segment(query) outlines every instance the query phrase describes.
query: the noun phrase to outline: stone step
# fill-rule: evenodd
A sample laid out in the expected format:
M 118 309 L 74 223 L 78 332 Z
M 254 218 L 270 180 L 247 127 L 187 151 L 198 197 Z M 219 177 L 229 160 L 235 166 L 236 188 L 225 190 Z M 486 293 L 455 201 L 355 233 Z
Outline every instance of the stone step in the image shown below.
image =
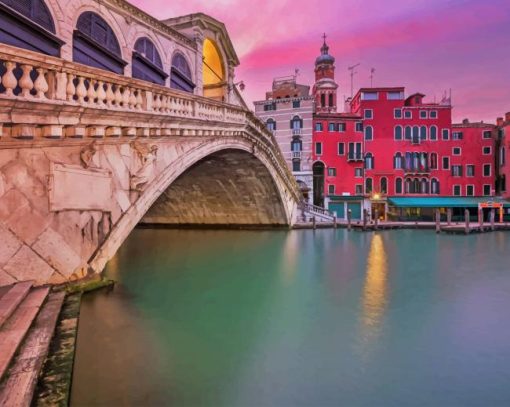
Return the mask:
M 20 348 L 19 351 L 7 373 L 7 378 L 0 389 L 0 406 L 30 406 L 38 377 L 48 353 L 49 348 L 56 324 L 63 302 L 65 296 L 65 292 L 50 293 L 48 298 L 42 307 Z
M 22 342 L 37 314 L 48 294 L 50 288 L 43 287 L 32 289 L 6 322 L 0 329 L 0 380 L 3 379 L 9 365 L 14 355 Z
M 32 286 L 32 281 L 27 281 L 14 284 L 0 299 L 0 329 L 3 325 L 26 296 Z

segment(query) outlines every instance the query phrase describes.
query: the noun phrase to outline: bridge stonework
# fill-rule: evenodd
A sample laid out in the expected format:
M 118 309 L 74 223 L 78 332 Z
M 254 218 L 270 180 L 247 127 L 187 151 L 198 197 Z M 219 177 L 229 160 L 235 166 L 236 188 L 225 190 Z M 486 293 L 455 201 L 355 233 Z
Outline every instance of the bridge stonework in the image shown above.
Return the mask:
M 100 272 L 138 222 L 178 224 L 291 225 L 295 220 L 300 193 L 273 136 L 255 116 L 244 108 L 89 67 L 0 44 L 0 62 L 5 67 L 0 90 L 0 286 L 22 280 L 34 280 L 37 284 L 65 282 Z M 21 68 L 26 75 L 12 75 L 14 68 Z

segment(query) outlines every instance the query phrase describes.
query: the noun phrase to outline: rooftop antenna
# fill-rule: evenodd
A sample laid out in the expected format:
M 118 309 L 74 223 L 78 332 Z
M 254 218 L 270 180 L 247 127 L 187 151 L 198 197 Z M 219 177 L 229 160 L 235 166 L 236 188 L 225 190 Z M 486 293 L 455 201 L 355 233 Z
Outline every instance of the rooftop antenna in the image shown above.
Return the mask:
M 372 67 L 370 71 L 370 82 L 371 86 L 370 86 L 372 89 L 373 85 L 373 79 L 375 71 L 375 68 Z
M 358 63 L 352 66 L 348 67 L 349 72 L 350 70 L 351 84 L 351 99 L 353 96 L 353 83 L 354 75 L 358 72 L 354 69 L 360 65 L 360 63 Z

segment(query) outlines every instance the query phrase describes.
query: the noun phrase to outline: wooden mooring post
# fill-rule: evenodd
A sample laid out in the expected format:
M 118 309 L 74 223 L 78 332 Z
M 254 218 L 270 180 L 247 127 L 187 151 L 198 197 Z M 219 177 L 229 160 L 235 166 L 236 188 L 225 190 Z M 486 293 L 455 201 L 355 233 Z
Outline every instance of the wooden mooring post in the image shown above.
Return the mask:
M 483 224 L 483 209 L 479 208 L 481 209 L 478 209 L 478 221 L 481 233 L 482 232 L 484 231 Z
M 333 222 L 333 226 L 336 230 L 337 226 L 337 218 L 338 217 L 334 216 Z
M 491 208 L 490 213 L 490 228 L 493 232 L 495 229 L 495 209 L 493 208 Z
M 447 208 L 447 226 L 450 226 L 451 225 L 452 215 L 452 208 Z
M 470 230 L 470 214 L 468 209 L 465 209 L 465 234 L 469 234 Z
M 313 229 L 316 229 L 316 217 L 314 216 L 313 215 L 312 220 Z
M 379 219 L 378 214 L 378 210 L 376 209 L 374 213 L 375 218 L 374 227 L 375 230 L 378 230 L 378 225 Z
M 368 213 L 367 209 L 363 209 L 363 231 L 366 231 L 368 218 Z
M 440 233 L 441 232 L 440 217 L 440 210 L 438 209 L 436 209 L 435 214 L 435 219 L 436 233 Z
M 348 230 L 349 231 L 351 231 L 351 226 L 352 214 L 352 210 L 350 209 L 348 209 L 347 214 Z

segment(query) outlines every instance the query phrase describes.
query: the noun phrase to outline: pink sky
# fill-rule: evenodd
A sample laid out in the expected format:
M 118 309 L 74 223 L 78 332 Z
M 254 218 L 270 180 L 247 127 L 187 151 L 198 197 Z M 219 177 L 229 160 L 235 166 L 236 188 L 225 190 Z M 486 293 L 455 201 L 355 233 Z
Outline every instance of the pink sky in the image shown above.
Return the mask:
M 134 4 L 160 19 L 196 12 L 204 12 L 225 23 L 241 62 L 236 71 L 236 80 L 245 80 L 244 98 L 252 108 L 252 101 L 263 99 L 266 90 L 270 89 L 273 77 L 292 74 L 297 67 L 300 71 L 299 82 L 313 85 L 313 63 L 320 50 L 322 33 L 326 32 L 331 53 L 336 59 L 336 73 L 340 98 L 350 93 L 350 82 L 347 67 L 361 62 L 354 84 L 355 89 L 370 84 L 370 68 L 375 67 L 374 86 L 405 86 L 408 94 L 417 91 L 427 94 L 429 100 L 440 99 L 444 91 L 451 88 L 454 108 L 454 120 L 459 121 L 464 118 L 494 122 L 495 118 L 510 110 L 510 0 L 323 0 L 320 7 L 308 0 L 261 0 L 257 1 L 235 0 L 192 0 L 180 1 L 158 0 L 131 0 Z

